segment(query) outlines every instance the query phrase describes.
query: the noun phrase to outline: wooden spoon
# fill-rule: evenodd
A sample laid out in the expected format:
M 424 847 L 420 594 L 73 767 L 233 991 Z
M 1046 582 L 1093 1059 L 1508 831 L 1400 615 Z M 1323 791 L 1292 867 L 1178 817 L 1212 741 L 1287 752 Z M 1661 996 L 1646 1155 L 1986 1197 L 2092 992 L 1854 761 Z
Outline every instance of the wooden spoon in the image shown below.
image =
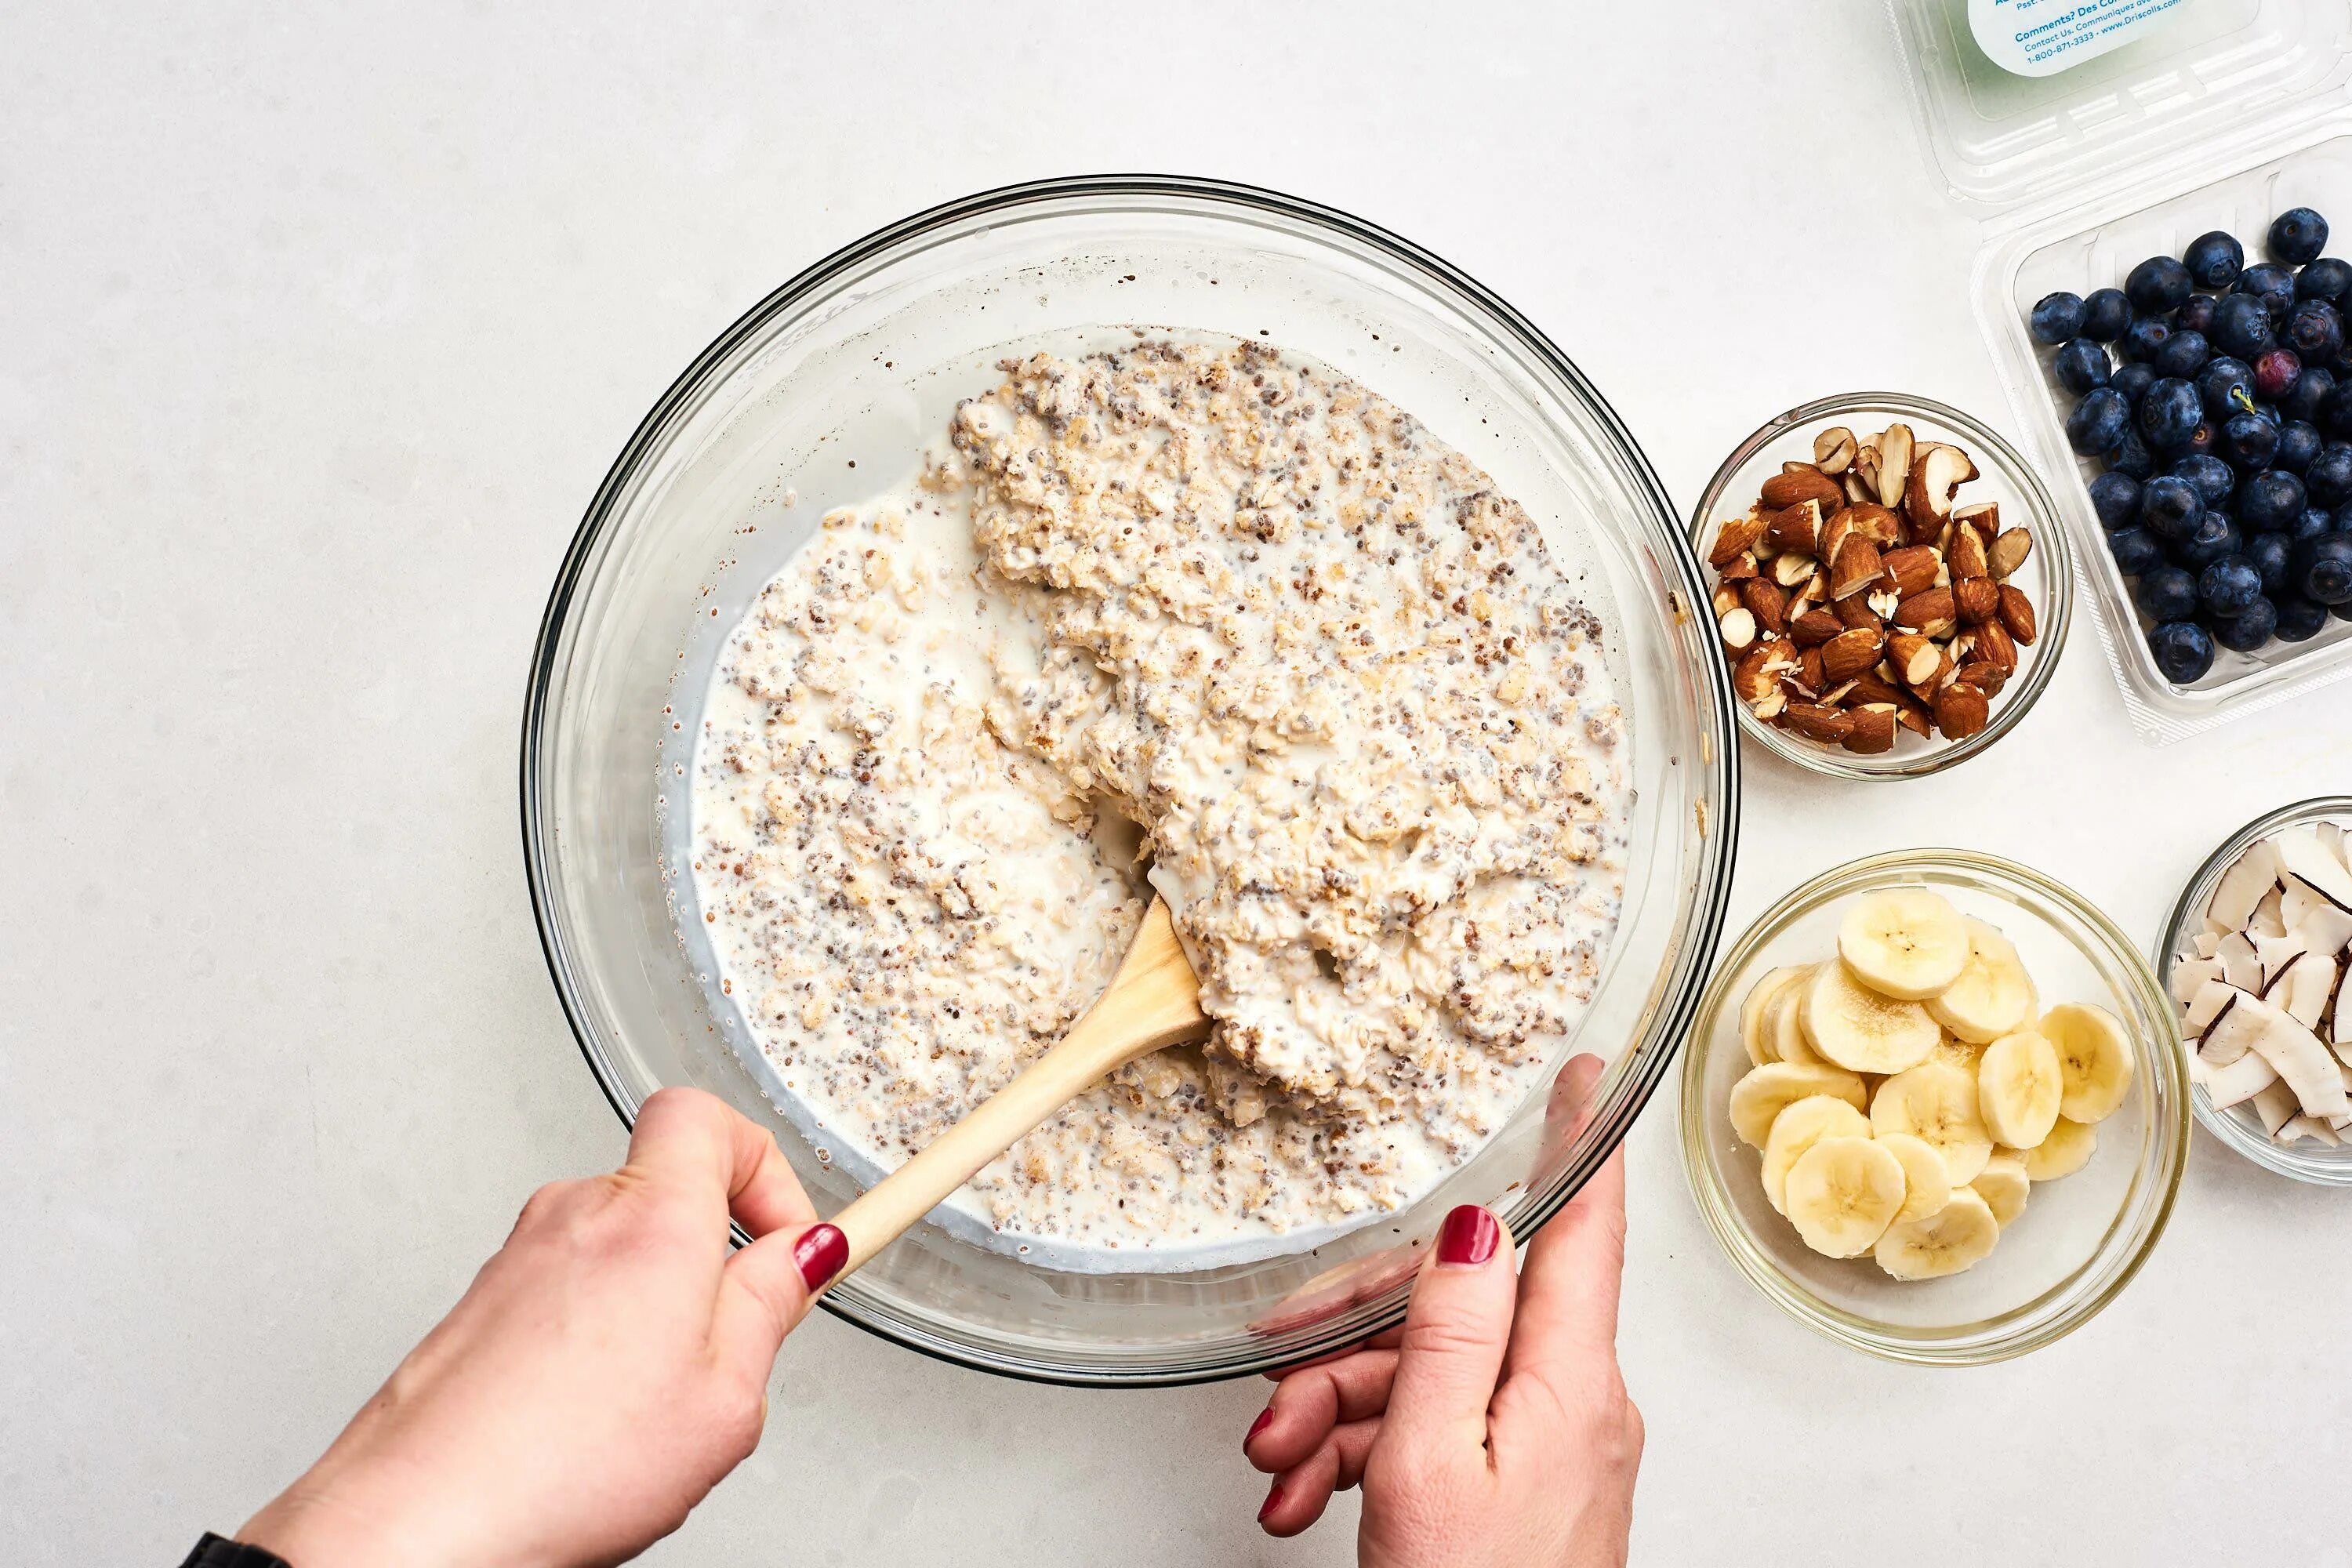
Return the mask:
M 1058 1109 L 1118 1068 L 1170 1045 L 1204 1038 L 1211 1024 L 1199 1006 L 1197 979 L 1177 938 L 1167 905 L 1156 896 L 1107 991 L 1055 1046 L 955 1126 L 831 1219 L 848 1242 L 848 1258 L 828 1284 L 837 1283 L 929 1213 L 987 1164 Z

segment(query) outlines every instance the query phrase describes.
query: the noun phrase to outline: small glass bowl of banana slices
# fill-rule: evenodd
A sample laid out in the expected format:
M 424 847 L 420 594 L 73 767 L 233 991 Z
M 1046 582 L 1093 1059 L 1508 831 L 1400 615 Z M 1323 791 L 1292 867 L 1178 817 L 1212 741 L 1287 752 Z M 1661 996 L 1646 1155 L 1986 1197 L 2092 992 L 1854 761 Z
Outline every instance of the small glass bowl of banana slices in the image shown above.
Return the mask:
M 1681 1120 L 1686 1172 L 1702 1214 L 1736 1264 L 1769 1298 L 1824 1335 L 1890 1360 L 1969 1365 L 2005 1359 L 2053 1342 L 2100 1310 L 2135 1274 L 2168 1220 L 2186 1156 L 2190 1097 L 2171 1006 L 2148 963 L 2105 915 L 2066 889 L 2016 863 L 1958 849 L 1921 849 L 1857 860 L 1805 883 L 1765 914 L 1721 962 L 1703 999 L 1684 1060 Z

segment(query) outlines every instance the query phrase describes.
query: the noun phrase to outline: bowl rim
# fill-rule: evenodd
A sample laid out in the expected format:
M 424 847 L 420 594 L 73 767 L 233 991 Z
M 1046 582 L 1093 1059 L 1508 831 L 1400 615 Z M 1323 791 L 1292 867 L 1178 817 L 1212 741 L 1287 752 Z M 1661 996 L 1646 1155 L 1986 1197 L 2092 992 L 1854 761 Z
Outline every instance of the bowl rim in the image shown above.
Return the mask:
M 930 206 L 842 246 L 769 291 L 693 358 L 642 418 L 604 476 L 561 560 L 532 648 L 520 728 L 519 805 L 527 886 L 545 963 L 575 1043 L 624 1127 L 634 1127 L 638 1102 L 602 1047 L 558 913 L 555 836 L 540 775 L 562 640 L 574 597 L 623 491 L 712 373 L 773 321 L 855 272 L 956 225 L 1070 199 L 1158 199 L 1220 205 L 1329 233 L 1447 292 L 1486 318 L 1580 401 L 1596 437 L 1622 464 L 1632 489 L 1650 505 L 1672 607 L 1705 605 L 1704 574 L 1655 467 L 1619 415 L 1570 359 L 1521 312 L 1450 262 L 1385 228 L 1337 208 L 1255 185 L 1182 175 L 1107 174 L 1056 177 L 1000 185 Z M 1514 1219 L 1522 1244 L 1556 1215 L 1624 1140 L 1661 1081 L 1696 1016 L 1726 918 L 1736 864 L 1740 801 L 1738 748 L 1729 723 L 1704 733 L 1699 755 L 1684 760 L 1700 777 L 1703 885 L 1687 928 L 1666 952 L 1648 1032 L 1660 1047 L 1642 1066 L 1578 1163 Z M 1248 1375 L 1339 1351 L 1402 1321 L 1406 1287 L 1396 1287 L 1371 1321 L 1348 1323 L 1304 1343 L 1233 1354 L 1212 1364 L 1138 1368 L 982 1352 L 856 1296 L 835 1290 L 819 1299 L 824 1310 L 881 1338 L 949 1363 L 1027 1381 L 1092 1388 L 1178 1386 Z M 1700 659 L 1695 679 L 1718 712 L 1738 710 L 1722 660 Z M 1720 805 L 1715 821 L 1704 808 L 1710 795 Z M 733 1246 L 752 1239 L 735 1225 Z
M 1718 962 L 1684 1056 L 1679 1118 L 1685 1183 L 1710 1234 L 1748 1282 L 1801 1323 L 1835 1342 L 1895 1363 L 1939 1367 L 1992 1364 L 2053 1343 L 2104 1311 L 2145 1266 L 2168 1223 L 2186 1169 L 2189 1121 L 2186 1060 L 2170 1037 L 2141 1042 L 2142 1065 L 2163 1072 L 2174 1110 L 2168 1135 L 2156 1143 L 2165 1166 L 2142 1232 L 2082 1299 L 1986 1338 L 1986 1331 L 2063 1296 L 2076 1282 L 2076 1275 L 2002 1316 L 1948 1330 L 1904 1330 L 1830 1306 L 1774 1264 L 1732 1212 L 1709 1157 L 1704 1069 L 1732 980 L 1791 920 L 1827 902 L 1906 875 L 1948 869 L 2014 881 L 2063 910 L 2107 949 L 2154 1017 L 2171 1018 L 2171 1002 L 2137 946 L 2097 907 L 2056 879 L 2006 858 L 1956 847 L 1925 847 L 1864 857 L 1832 868 L 1804 881 L 1759 916 Z M 2151 1127 L 2159 1127 L 2161 1100 L 2150 1108 Z M 2121 1212 L 2130 1211 L 2143 1166 Z
M 2169 993 L 2170 970 L 2197 930 L 2221 875 L 2255 842 L 2290 826 L 2324 819 L 2352 823 L 2352 795 L 2315 796 L 2297 801 L 2254 818 L 2221 842 L 2188 879 L 2152 953 L 2176 1021 L 2180 1010 Z M 2273 1173 L 2317 1186 L 2352 1186 L 2352 1147 L 2297 1153 L 2293 1146 L 2280 1146 L 2233 1110 L 2216 1110 L 2203 1088 L 2192 1086 L 2190 1102 L 2196 1121 L 2219 1141 L 2252 1164 Z
M 1868 390 L 1818 397 L 1772 416 L 1738 445 L 1711 476 L 1691 517 L 1690 540 L 1696 552 L 1710 543 L 1716 512 L 1732 479 L 1769 446 L 1807 424 L 1864 410 L 1891 410 L 1962 431 L 1990 454 L 2016 485 L 2035 530 L 2036 554 L 2042 563 L 2036 644 L 2021 678 L 2005 689 L 1985 729 L 1959 742 L 1945 741 L 1906 756 L 1893 751 L 1874 756 L 1853 753 L 1800 740 L 1757 720 L 1744 703 L 1737 703 L 1736 721 L 1743 733 L 1794 765 L 1828 777 L 1874 782 L 1924 777 L 1958 764 L 1987 750 L 2023 721 L 2053 676 L 2072 626 L 2075 576 L 2073 547 L 2048 488 L 2024 456 L 2000 431 L 1963 410 L 1921 395 Z

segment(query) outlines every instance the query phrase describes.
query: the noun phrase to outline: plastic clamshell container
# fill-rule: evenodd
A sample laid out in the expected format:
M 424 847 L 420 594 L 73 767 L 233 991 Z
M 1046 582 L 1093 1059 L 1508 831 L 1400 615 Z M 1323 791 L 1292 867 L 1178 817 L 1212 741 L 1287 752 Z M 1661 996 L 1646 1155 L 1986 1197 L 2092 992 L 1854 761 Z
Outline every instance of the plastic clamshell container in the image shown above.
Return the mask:
M 2135 728 L 2153 743 L 2168 743 L 2352 675 L 2352 624 L 2338 620 L 2302 645 L 2275 641 L 2251 656 L 2221 651 L 2210 672 L 2192 684 L 2174 685 L 2156 668 L 2126 581 L 2110 556 L 2086 490 L 2099 466 L 2072 452 L 2063 425 L 2072 399 L 2048 375 L 2048 353 L 2029 334 L 2026 312 L 2044 293 L 2120 286 L 2130 267 L 2151 254 L 2178 255 L 2188 240 L 2216 227 L 2238 236 L 2254 260 L 2272 217 L 2299 204 L 2334 214 L 2344 226 L 2332 252 L 2352 249 L 2352 5 L 2345 0 L 2188 0 L 2135 23 L 2132 40 L 2047 75 L 2021 76 L 1995 64 L 1970 26 L 1969 0 L 1888 0 L 1888 11 L 1912 74 L 1918 129 L 1953 200 L 1986 216 L 1971 294 L 2000 377 L 2018 416 L 2021 447 L 2042 469 L 2076 549 L 2083 598 Z

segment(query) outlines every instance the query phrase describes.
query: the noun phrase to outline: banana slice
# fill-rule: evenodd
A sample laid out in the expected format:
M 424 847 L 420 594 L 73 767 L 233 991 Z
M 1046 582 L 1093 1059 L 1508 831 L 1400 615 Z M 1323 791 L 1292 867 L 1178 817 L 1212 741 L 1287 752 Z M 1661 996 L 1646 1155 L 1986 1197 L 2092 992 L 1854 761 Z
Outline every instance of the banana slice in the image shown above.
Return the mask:
M 1816 1095 L 1790 1103 L 1773 1120 L 1762 1152 L 1761 1180 L 1765 1194 L 1776 1211 L 1784 1213 L 1784 1186 L 1788 1171 L 1804 1152 L 1825 1137 L 1870 1138 L 1871 1125 L 1862 1111 L 1843 1099 L 1829 1095 Z
M 1807 965 L 1780 967 L 1764 975 L 1752 986 L 1742 1004 L 1739 1025 L 1741 1040 L 1753 1065 L 1760 1067 L 1779 1058 L 1772 1048 L 1771 1036 L 1763 1026 L 1769 1005 L 1806 972 Z
M 1802 1028 L 1801 1005 L 1811 970 L 1810 966 L 1796 981 L 1774 997 L 1766 1011 L 1764 1024 L 1770 1046 L 1780 1061 L 1806 1065 L 1830 1065 L 1813 1049 Z
M 1935 1148 L 1913 1134 L 1896 1132 L 1879 1135 L 1876 1141 L 1895 1156 L 1904 1172 L 1907 1191 L 1903 1206 L 1895 1215 L 1896 1224 L 1925 1218 L 1940 1210 L 1948 1201 L 1953 1189 L 1944 1160 Z
M 1987 1204 L 1999 1226 L 2005 1230 L 2026 1208 L 2031 1184 L 2021 1156 L 2003 1150 L 1995 1153 L 1969 1186 Z
M 1943 1037 L 1939 1026 L 1916 1001 L 1891 999 L 1863 985 L 1843 963 L 1824 963 L 1803 987 L 1801 1016 L 1804 1035 L 1823 1059 L 1853 1071 L 1892 1074 L 1912 1068 L 1926 1058 Z
M 1963 1185 L 1954 1191 L 1948 1203 L 1933 1216 L 1893 1225 L 1879 1237 L 1874 1252 L 1880 1268 L 1897 1279 L 1913 1280 L 1949 1276 L 1974 1266 L 1992 1250 L 2000 1237 L 2000 1226 L 1985 1199 L 1970 1186 Z
M 1751 1069 L 1733 1088 L 1729 1100 L 1729 1115 L 1734 1130 L 1743 1141 L 1761 1150 L 1767 1143 L 1771 1125 L 1781 1110 L 1800 1100 L 1819 1094 L 1839 1098 L 1860 1110 L 1866 1103 L 1864 1088 L 1859 1077 L 1832 1067 L 1776 1062 Z
M 2018 1152 L 2027 1175 L 2033 1182 L 2053 1181 L 2074 1173 L 2086 1165 L 2095 1149 L 2096 1134 L 2094 1126 L 2066 1119 L 2062 1115 L 2042 1142 L 2032 1149 Z
M 2133 1078 L 2134 1061 L 2129 1040 L 2120 1022 L 2104 1009 L 2085 1004 L 2062 1004 L 2043 1015 L 2036 1027 L 2057 1049 L 2063 1082 L 2061 1114 L 2076 1122 L 2095 1123 L 2114 1112 L 2122 1103 Z
M 1787 1173 L 1784 1194 L 1787 1215 L 1808 1247 L 1830 1258 L 1851 1258 L 1868 1251 L 1886 1230 L 1906 1199 L 1905 1178 L 1896 1156 L 1866 1137 L 1826 1137 L 1807 1149 Z
M 1984 1045 L 2021 1027 L 2034 1016 L 2039 1004 L 2036 990 L 2012 943 L 1996 928 L 1979 919 L 1963 917 L 1969 945 L 1968 958 L 1958 978 L 1941 994 L 1927 1002 L 1927 1009 L 1942 1026 L 1962 1041 Z
M 1980 1118 L 1976 1079 L 1957 1068 L 1929 1062 L 1890 1078 L 1877 1089 L 1870 1106 L 1870 1117 L 1876 1134 L 1909 1133 L 1932 1145 L 1943 1159 L 1952 1186 L 1962 1186 L 1979 1173 L 1992 1152 L 1993 1141 Z
M 1985 1047 L 1977 1076 L 1979 1110 L 1984 1125 L 1997 1142 L 2017 1149 L 2030 1149 L 2041 1143 L 2059 1117 L 2063 1089 L 2058 1054 L 2050 1042 L 2036 1032 L 2022 1031 L 2004 1036 Z
M 1864 895 L 1854 901 L 1841 922 L 1838 939 L 1839 954 L 1862 984 L 1887 997 L 1916 1002 L 1938 995 L 1958 980 L 1969 955 L 1969 936 L 1958 910 L 1943 897 L 1924 888 L 1896 888 Z
M 1982 1057 L 1983 1046 L 1947 1037 L 1930 1053 L 1929 1060 L 1955 1066 L 1973 1075 L 1977 1072 Z

